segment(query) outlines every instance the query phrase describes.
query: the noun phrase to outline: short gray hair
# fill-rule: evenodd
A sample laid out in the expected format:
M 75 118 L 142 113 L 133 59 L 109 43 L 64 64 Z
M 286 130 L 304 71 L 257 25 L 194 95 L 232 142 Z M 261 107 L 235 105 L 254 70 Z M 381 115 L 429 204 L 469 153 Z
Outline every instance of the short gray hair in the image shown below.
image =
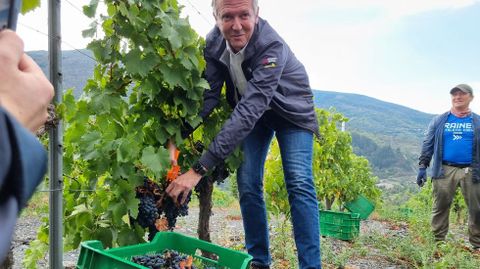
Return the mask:
M 213 11 L 213 12 L 216 17 L 217 13 L 217 4 L 218 0 L 212 0 L 212 5 L 211 3 Z M 258 0 L 252 0 L 253 9 L 256 14 L 258 10 Z M 222 1 L 224 0 L 220 0 Z

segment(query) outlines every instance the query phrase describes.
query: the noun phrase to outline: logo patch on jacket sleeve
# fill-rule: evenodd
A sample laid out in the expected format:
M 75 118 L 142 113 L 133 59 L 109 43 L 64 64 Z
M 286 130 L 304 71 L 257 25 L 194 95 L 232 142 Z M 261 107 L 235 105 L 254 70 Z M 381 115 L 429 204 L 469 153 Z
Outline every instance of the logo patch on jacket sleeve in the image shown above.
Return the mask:
M 261 63 L 262 64 L 264 68 L 271 68 L 276 67 L 277 58 L 275 57 L 271 57 L 269 58 L 264 58 Z

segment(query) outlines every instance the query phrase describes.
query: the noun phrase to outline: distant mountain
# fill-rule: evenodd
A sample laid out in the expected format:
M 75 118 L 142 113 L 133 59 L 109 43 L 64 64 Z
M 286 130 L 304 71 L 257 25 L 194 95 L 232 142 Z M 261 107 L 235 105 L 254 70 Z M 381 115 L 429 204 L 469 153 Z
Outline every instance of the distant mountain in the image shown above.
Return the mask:
M 352 145 L 355 153 L 364 156 L 370 161 L 375 173 L 379 178 L 393 180 L 403 177 L 410 177 L 414 175 L 422 137 L 428 123 L 433 115 L 425 113 L 402 106 L 362 95 L 329 91 L 314 90 L 314 98 L 316 107 L 327 109 L 333 108 L 349 118 L 345 128 L 352 134 Z M 80 95 L 88 79 L 92 77 L 95 61 L 90 50 L 75 50 L 73 51 L 63 51 L 62 58 L 62 67 L 63 81 L 62 85 L 64 89 L 73 88 L 76 96 Z M 28 53 L 40 66 L 48 76 L 48 53 L 44 51 L 33 51 Z
M 62 87 L 65 89 L 74 88 L 74 94 L 78 97 L 86 84 L 87 79 L 91 78 L 93 74 L 93 70 L 96 63 L 90 50 L 82 49 L 80 50 L 67 50 L 62 52 L 62 58 L 61 71 L 63 75 Z M 48 51 L 31 51 L 26 53 L 33 58 L 48 77 L 49 75 Z
M 356 130 L 360 130 L 367 133 L 373 133 L 387 136 L 400 137 L 404 135 L 411 137 L 422 137 L 427 124 L 432 119 L 433 115 L 422 112 L 403 106 L 383 101 L 359 94 L 343 93 L 328 91 L 320 91 L 316 90 L 314 93 L 315 106 L 326 109 L 333 107 L 344 115 L 350 119 L 347 125 L 351 129 Z
M 382 178 L 397 178 L 403 176 L 413 176 L 416 170 L 416 165 L 421 144 L 427 125 L 434 115 L 422 112 L 403 106 L 383 101 L 359 94 L 343 93 L 328 91 L 322 91 L 314 90 L 314 100 L 316 107 L 335 110 L 350 119 L 346 124 L 346 130 L 352 134 L 352 145 L 355 153 L 366 157 L 372 165 L 376 175 Z

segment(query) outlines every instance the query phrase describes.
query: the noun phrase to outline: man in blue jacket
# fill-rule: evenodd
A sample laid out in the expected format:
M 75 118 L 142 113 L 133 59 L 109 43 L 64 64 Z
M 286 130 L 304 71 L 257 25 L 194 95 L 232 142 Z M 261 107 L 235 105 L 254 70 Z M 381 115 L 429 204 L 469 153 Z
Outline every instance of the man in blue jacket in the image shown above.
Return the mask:
M 419 172 L 417 178 L 417 184 L 422 187 L 427 179 L 426 169 L 433 157 L 432 176 L 434 201 L 431 224 L 436 241 L 444 242 L 449 228 L 449 216 L 450 208 L 456 192 L 457 187 L 460 187 L 468 208 L 469 216 L 468 230 L 470 243 L 477 252 L 480 248 L 480 128 L 480 116 L 470 111 L 469 105 L 473 98 L 473 92 L 471 86 L 461 83 L 450 90 L 452 105 L 451 110 L 435 117 L 429 124 L 419 160 Z
M 21 209 L 26 206 L 28 200 L 32 195 L 36 187 L 42 180 L 46 170 L 46 153 L 42 145 L 32 133 L 44 124 L 48 116 L 47 107 L 53 96 L 53 87 L 35 62 L 23 52 L 23 42 L 13 31 L 3 30 L 0 34 L 0 266 L 8 250 L 16 221 Z
M 233 110 L 232 114 L 198 162 L 187 172 L 171 183 L 167 191 L 172 198 L 185 200 L 186 195 L 199 181 L 202 175 L 223 160 L 240 144 L 243 154 L 243 162 L 237 173 L 237 179 L 247 250 L 253 257 L 252 268 L 269 268 L 271 261 L 266 208 L 263 193 L 263 177 L 265 161 L 272 138 L 276 136 L 280 147 L 285 178 L 289 199 L 300 268 L 321 268 L 318 214 L 318 206 L 312 172 L 313 136 L 318 133 L 318 127 L 309 80 L 304 67 L 297 59 L 286 43 L 267 22 L 258 16 L 258 0 L 214 0 L 212 4 L 216 27 L 207 35 L 204 55 L 207 63 L 205 76 L 210 85 L 210 89 L 204 93 L 204 105 L 200 115 L 205 119 L 219 103 L 222 86 L 227 85 L 226 97 Z

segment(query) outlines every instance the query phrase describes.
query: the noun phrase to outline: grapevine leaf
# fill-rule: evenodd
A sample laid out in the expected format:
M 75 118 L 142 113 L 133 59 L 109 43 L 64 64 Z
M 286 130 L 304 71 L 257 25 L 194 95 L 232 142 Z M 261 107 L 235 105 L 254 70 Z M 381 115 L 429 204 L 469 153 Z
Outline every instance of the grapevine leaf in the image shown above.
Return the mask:
M 112 228 L 108 228 L 106 227 L 104 228 L 100 228 L 95 231 L 93 235 L 93 238 L 102 242 L 104 247 L 109 248 L 113 247 L 112 246 L 113 233 Z
M 131 159 L 135 159 L 138 154 L 140 150 L 138 143 L 134 139 L 130 138 L 125 138 L 127 139 L 119 139 L 118 143 L 119 141 L 117 152 L 117 161 L 121 163 L 130 161 Z
M 100 0 L 91 0 L 89 5 L 87 5 L 83 6 L 83 12 L 87 17 L 92 18 L 95 16 L 96 10 L 98 5 L 98 1 Z
M 122 216 L 122 218 L 121 218 L 123 222 L 129 226 L 131 226 L 130 219 L 130 215 L 128 214 L 124 214 L 126 215 Z M 132 214 L 132 217 L 137 218 L 135 217 L 137 216 Z M 138 216 L 138 211 L 137 214 Z
M 160 68 L 159 69 L 162 73 L 165 80 L 172 88 L 177 85 L 181 85 L 186 87 L 183 88 L 187 88 L 186 85 L 182 85 L 183 78 L 184 74 L 178 70 L 176 70 L 170 66 L 166 65 L 162 65 L 158 67 Z
M 142 75 L 140 76 L 145 77 L 150 70 L 158 63 L 158 58 L 153 55 L 149 55 L 146 57 L 142 57 L 142 52 L 138 49 L 132 49 L 125 57 L 125 63 L 127 71 L 132 73 Z
M 144 240 L 135 233 L 132 233 L 132 230 L 127 227 L 125 227 L 125 228 L 119 231 L 117 241 L 120 246 L 128 245 L 132 245 L 137 244 L 144 242 Z
M 80 146 L 80 148 L 84 154 L 84 156 L 85 160 L 89 160 L 94 159 L 100 156 L 98 152 L 95 147 L 96 145 L 100 144 L 99 142 L 101 139 L 101 133 L 97 131 L 93 131 L 91 132 L 86 134 L 81 137 Z
M 174 51 L 178 50 L 181 46 L 182 45 L 181 38 L 179 34 L 172 25 L 164 25 L 161 30 L 160 34 L 168 39 L 170 43 L 172 48 Z
M 117 200 L 116 203 L 111 203 L 113 204 L 110 208 L 110 209 L 112 213 L 112 220 L 115 225 L 120 225 L 122 221 L 122 216 L 126 214 L 127 213 L 127 209 L 125 205 L 122 200 Z
M 23 0 L 22 3 L 21 12 L 22 14 L 26 14 L 28 12 L 33 10 L 38 7 L 40 7 L 40 0 Z
M 127 212 L 129 212 L 132 217 L 136 218 L 138 214 L 138 199 L 135 198 L 135 193 L 133 192 L 129 192 L 127 197 L 125 199 L 126 206 L 127 210 Z
M 92 27 L 88 29 L 82 31 L 82 37 L 85 38 L 89 38 L 94 37 L 94 34 L 95 36 L 97 30 L 96 27 Z
M 160 173 L 166 169 L 167 166 L 168 168 L 169 162 L 169 155 L 167 150 L 163 148 L 159 148 L 159 150 L 155 151 L 154 147 L 150 146 L 146 148 L 143 151 L 141 159 L 141 163 L 144 165 L 153 172 L 154 172 L 157 177 L 160 177 Z

